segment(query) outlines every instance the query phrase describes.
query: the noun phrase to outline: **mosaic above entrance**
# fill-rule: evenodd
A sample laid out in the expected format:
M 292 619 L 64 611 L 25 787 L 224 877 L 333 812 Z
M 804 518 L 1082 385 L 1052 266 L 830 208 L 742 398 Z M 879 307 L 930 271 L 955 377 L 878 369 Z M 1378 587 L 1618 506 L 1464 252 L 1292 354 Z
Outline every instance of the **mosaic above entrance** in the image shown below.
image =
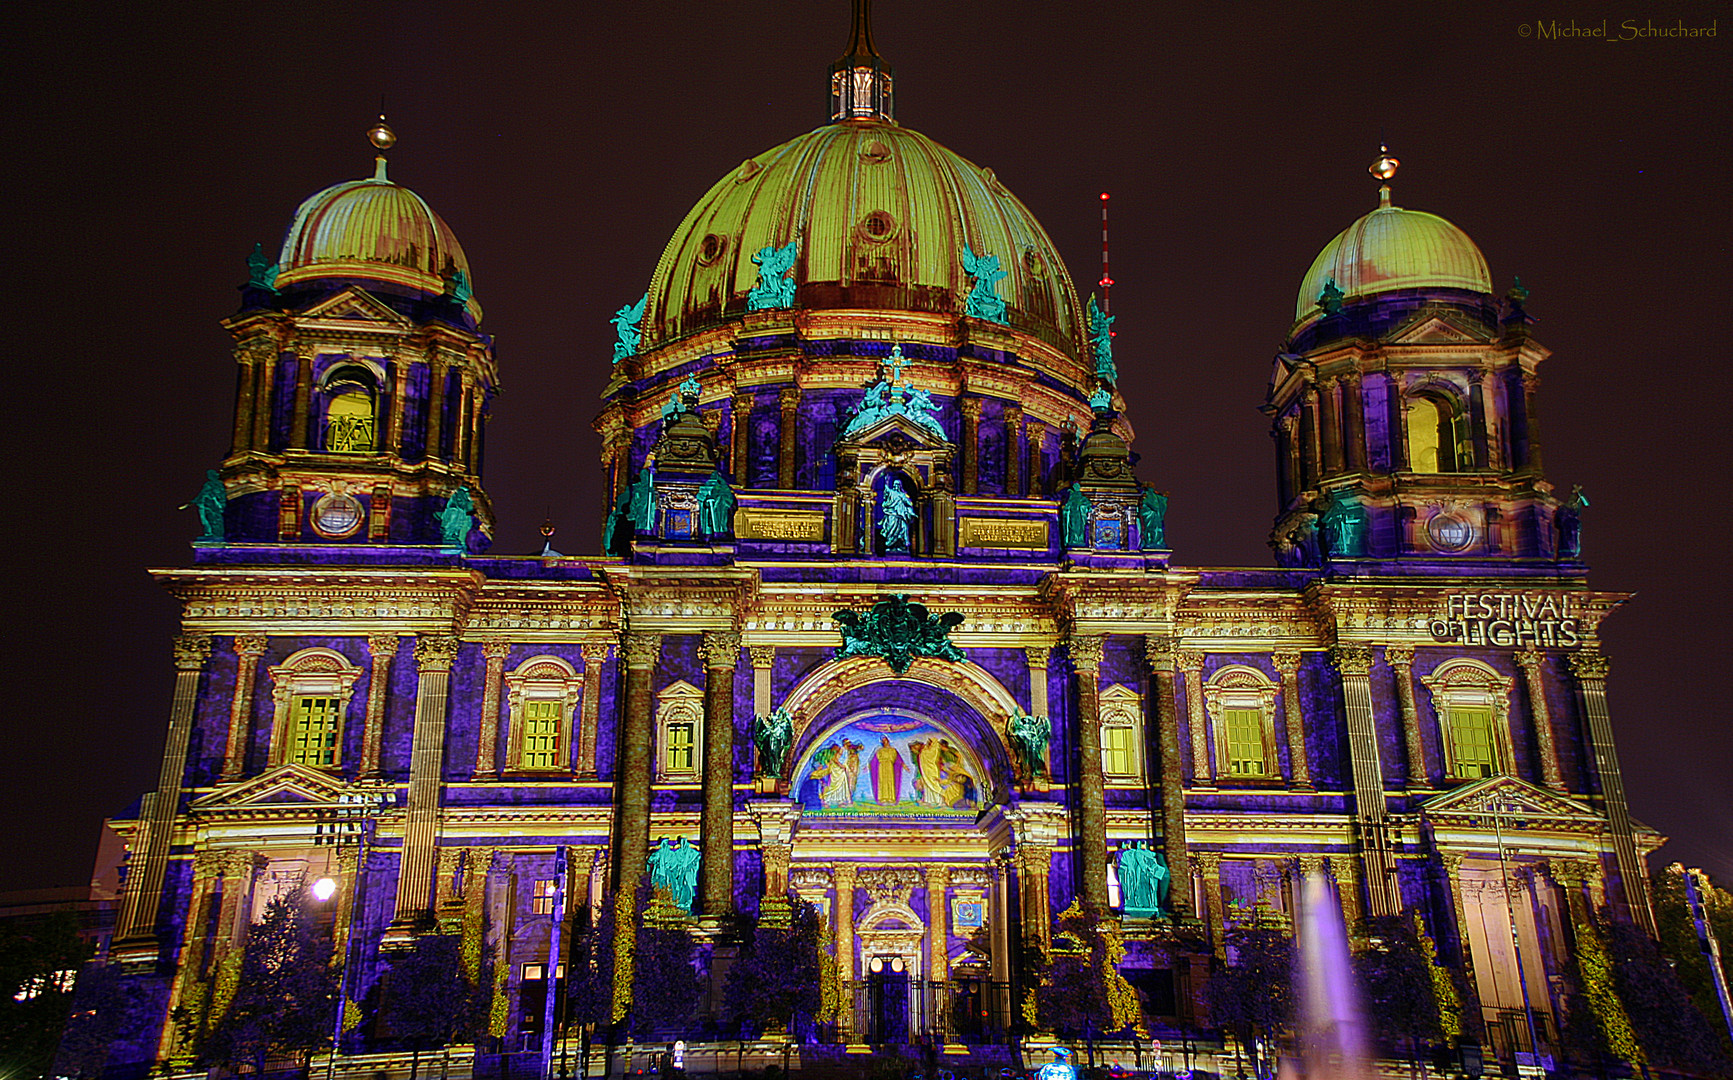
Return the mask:
M 795 796 L 805 809 L 804 816 L 851 815 L 909 815 L 973 817 L 982 803 L 982 770 L 971 751 L 951 733 L 922 718 L 881 713 L 849 721 L 825 735 L 796 773 Z

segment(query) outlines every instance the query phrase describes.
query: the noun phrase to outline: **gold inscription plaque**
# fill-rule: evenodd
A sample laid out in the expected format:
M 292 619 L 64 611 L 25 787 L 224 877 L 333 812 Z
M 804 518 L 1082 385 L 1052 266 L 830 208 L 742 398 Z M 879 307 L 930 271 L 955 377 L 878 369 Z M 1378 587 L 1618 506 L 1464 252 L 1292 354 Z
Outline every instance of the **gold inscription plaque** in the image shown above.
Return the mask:
M 735 516 L 735 532 L 738 539 L 822 542 L 826 539 L 826 518 L 823 512 L 756 509 L 741 508 Z
M 967 517 L 961 519 L 963 547 L 1032 549 L 1045 550 L 1049 547 L 1048 523 L 1044 521 L 995 518 Z

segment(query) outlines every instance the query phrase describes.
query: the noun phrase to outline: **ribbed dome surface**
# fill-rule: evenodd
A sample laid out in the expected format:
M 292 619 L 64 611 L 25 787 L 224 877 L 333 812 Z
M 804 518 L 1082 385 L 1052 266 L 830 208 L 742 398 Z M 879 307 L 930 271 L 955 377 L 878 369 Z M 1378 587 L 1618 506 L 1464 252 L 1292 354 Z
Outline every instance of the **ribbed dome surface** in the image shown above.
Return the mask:
M 1433 214 L 1394 207 L 1380 207 L 1356 221 L 1322 248 L 1302 282 L 1296 304 L 1296 320 L 1304 321 L 1321 313 L 1317 303 L 1327 281 L 1333 279 L 1347 302 L 1391 291 L 1431 287 L 1469 290 L 1489 294 L 1493 291 L 1485 258 L 1469 236 L 1446 220 Z
M 438 295 L 446 291 L 448 267 L 470 273 L 466 257 L 453 232 L 419 195 L 384 178 L 382 167 L 377 177 L 343 182 L 312 195 L 300 206 L 288 230 L 279 259 L 278 288 L 323 278 L 360 278 L 394 283 Z M 482 309 L 472 296 L 467 307 L 479 322 Z
M 647 345 L 660 344 L 741 315 L 759 272 L 751 257 L 765 247 L 798 242 L 795 306 L 807 309 L 852 308 L 960 312 L 973 282 L 962 264 L 965 243 L 978 255 L 997 256 L 1007 276 L 997 283 L 997 295 L 1007 301 L 1009 324 L 1069 349 L 1082 339 L 1082 318 L 1074 286 L 1050 238 L 1026 208 L 992 175 L 917 132 L 880 121 L 854 120 L 827 125 L 756 156 L 716 183 L 691 211 L 669 241 L 652 278 L 644 323 Z

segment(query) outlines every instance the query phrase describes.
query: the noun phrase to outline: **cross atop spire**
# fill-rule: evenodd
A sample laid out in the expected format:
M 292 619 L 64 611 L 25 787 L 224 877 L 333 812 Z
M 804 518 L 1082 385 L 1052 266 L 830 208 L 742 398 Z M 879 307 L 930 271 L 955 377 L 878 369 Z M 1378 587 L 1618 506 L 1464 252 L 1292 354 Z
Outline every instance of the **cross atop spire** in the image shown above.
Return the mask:
M 847 53 L 830 66 L 830 120 L 835 121 L 858 119 L 894 122 L 893 97 L 893 70 L 878 54 L 872 38 L 870 0 L 853 0 L 851 39 Z

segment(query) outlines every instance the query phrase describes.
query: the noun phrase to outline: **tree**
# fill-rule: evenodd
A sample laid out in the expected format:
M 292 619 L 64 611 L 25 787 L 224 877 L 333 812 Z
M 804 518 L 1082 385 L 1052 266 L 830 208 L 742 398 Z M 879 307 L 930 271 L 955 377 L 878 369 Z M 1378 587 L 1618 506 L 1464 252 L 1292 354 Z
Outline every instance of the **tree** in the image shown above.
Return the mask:
M 1611 959 L 1616 988 L 1638 1042 L 1650 1064 L 1704 1074 L 1723 1074 L 1729 1064 L 1705 1016 L 1698 1011 L 1676 972 L 1655 943 L 1643 931 L 1626 922 L 1603 917 L 1601 929 Z
M 332 943 L 329 937 L 316 932 L 308 910 L 306 889 L 297 889 L 270 902 L 261 920 L 249 928 L 239 983 L 229 1007 L 213 1025 L 203 1047 L 201 1061 L 235 1069 L 244 1063 L 252 1064 L 255 1074 L 263 1077 L 269 1057 L 290 1056 L 303 1063 L 312 1050 L 328 1044 L 335 1018 L 337 974 L 330 966 Z
M 578 1025 L 581 1034 L 579 1076 L 587 1075 L 591 1032 L 611 1023 L 613 1000 L 613 954 L 615 921 L 610 917 L 592 918 L 590 908 L 579 904 L 574 913 L 566 969 L 564 1015 L 561 1023 Z M 612 893 L 604 897 L 600 911 L 612 911 Z
M 77 973 L 90 954 L 90 947 L 79 938 L 79 918 L 71 912 L 59 912 L 38 918 L 0 922 L 0 1056 L 8 1075 L 39 1076 L 51 1064 L 73 996 Z
M 1256 1036 L 1273 1039 L 1292 1024 L 1295 1009 L 1293 979 L 1295 956 L 1292 938 L 1279 929 L 1253 925 L 1228 932 L 1226 943 L 1229 962 L 1219 967 L 1209 976 L 1204 995 L 1214 1022 L 1234 1029 L 1241 1044 Z
M 461 973 L 459 938 L 449 935 L 431 935 L 418 938 L 410 951 L 391 962 L 382 1014 L 388 1031 L 403 1046 L 413 1051 L 411 1077 L 415 1077 L 421 1051 L 444 1048 L 473 1034 L 481 1023 L 482 998 Z
M 641 915 L 637 932 L 632 985 L 632 1027 L 638 1038 L 646 1038 L 661 1030 L 681 1027 L 691 1022 L 701 993 L 696 964 L 696 945 L 687 927 L 687 917 L 672 902 L 665 890 L 657 890 L 640 908 Z
M 1709 958 L 1702 952 L 1687 901 L 1683 865 L 1675 862 L 1653 881 L 1652 896 L 1661 952 L 1672 962 L 1677 975 L 1698 1009 L 1710 1022 L 1725 1055 L 1732 1051 L 1710 969 Z M 1709 926 L 1720 944 L 1724 979 L 1733 987 L 1733 895 L 1711 884 L 1701 891 Z
M 1431 962 L 1411 921 L 1399 915 L 1367 920 L 1368 945 L 1353 956 L 1352 963 L 1365 1008 L 1380 1039 L 1391 1049 L 1405 1049 L 1416 1058 L 1421 1041 L 1436 1041 L 1444 1035 Z
M 741 953 L 728 971 L 724 989 L 724 1012 L 733 1022 L 760 1031 L 778 1025 L 793 1033 L 818 1021 L 823 1003 L 823 922 L 814 906 L 791 896 L 790 926 L 781 928 L 741 921 Z
M 1089 1050 L 1089 1065 L 1093 1067 L 1094 1039 L 1101 1036 L 1143 1026 L 1136 993 L 1117 970 L 1125 952 L 1115 926 L 1105 922 L 1095 911 L 1076 900 L 1055 918 L 1052 956 L 1047 968 L 1047 977 L 1037 991 L 1038 1012 L 1043 1026 L 1061 1035 L 1085 1040 Z

